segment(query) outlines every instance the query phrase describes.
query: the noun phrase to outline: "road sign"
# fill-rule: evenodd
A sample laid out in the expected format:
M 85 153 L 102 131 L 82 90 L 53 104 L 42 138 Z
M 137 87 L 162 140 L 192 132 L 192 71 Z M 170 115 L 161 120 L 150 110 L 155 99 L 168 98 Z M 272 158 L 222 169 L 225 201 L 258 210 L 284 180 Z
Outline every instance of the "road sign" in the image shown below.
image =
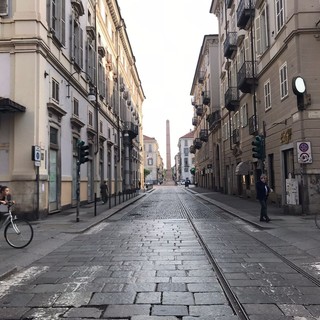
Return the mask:
M 41 149 L 40 147 L 35 145 L 36 146 L 32 146 L 32 160 L 38 162 L 42 161 L 41 160 Z
M 311 142 L 297 142 L 297 149 L 298 163 L 306 164 L 308 163 L 312 163 Z

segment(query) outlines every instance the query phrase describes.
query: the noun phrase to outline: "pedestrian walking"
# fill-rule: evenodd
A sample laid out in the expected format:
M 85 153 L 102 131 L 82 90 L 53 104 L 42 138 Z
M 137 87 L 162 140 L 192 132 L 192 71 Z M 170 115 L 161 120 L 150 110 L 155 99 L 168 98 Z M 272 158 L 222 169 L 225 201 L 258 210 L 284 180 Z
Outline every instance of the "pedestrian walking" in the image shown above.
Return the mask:
M 256 184 L 256 196 L 259 201 L 261 206 L 260 215 L 260 221 L 263 221 L 268 222 L 272 220 L 268 217 L 267 210 L 267 202 L 268 196 L 271 191 L 270 187 L 267 184 L 267 178 L 265 174 L 261 174 L 260 179 Z
M 108 187 L 106 181 L 105 181 L 101 184 L 100 188 L 100 192 L 101 198 L 103 204 L 106 203 L 107 203 L 108 199 Z

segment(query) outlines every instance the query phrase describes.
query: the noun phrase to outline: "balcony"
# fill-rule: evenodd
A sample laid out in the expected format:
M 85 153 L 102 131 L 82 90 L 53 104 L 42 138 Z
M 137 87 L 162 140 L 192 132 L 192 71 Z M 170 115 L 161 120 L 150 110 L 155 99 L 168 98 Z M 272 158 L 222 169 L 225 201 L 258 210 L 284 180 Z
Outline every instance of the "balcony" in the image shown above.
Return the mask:
M 203 105 L 199 105 L 198 107 L 197 105 L 196 112 L 197 117 L 198 116 L 202 116 L 204 112 L 204 108 Z
M 224 57 L 228 58 L 229 59 L 233 57 L 237 50 L 237 33 L 235 32 L 228 32 L 224 44 Z
M 237 11 L 237 25 L 239 29 L 247 29 L 248 23 L 251 18 L 254 18 L 255 12 L 255 4 L 256 0 L 240 0 Z
M 236 87 L 229 87 L 225 94 L 225 107 L 226 107 L 228 111 L 233 111 L 238 107 L 240 103 L 239 99 L 238 88 Z
M 248 93 L 252 92 L 254 86 L 257 86 L 257 80 L 255 76 L 256 72 L 255 71 L 257 67 L 257 66 L 256 62 L 246 61 L 245 61 L 238 72 L 237 77 L 238 89 L 242 91 L 244 93 Z
M 216 110 L 209 115 L 208 116 L 206 120 L 208 121 L 209 127 L 210 130 L 214 130 L 219 124 L 221 119 L 220 110 Z
M 195 149 L 200 149 L 202 146 L 202 140 L 201 142 L 200 138 L 198 138 L 194 139 L 194 142 L 193 142 Z
M 203 91 L 202 94 L 203 104 L 205 105 L 209 105 L 210 103 L 210 91 Z
M 198 124 L 198 118 L 197 117 L 193 117 L 192 120 L 192 124 L 193 126 L 197 126 Z
M 204 142 L 207 142 L 208 140 L 208 130 L 206 129 L 201 129 L 200 132 L 200 140 Z
M 196 153 L 196 149 L 194 145 L 191 145 L 189 148 L 190 153 L 195 154 Z
M 138 125 L 137 125 L 132 122 L 124 122 L 123 131 L 128 133 L 130 138 L 130 139 L 134 139 L 137 135 L 138 137 Z
M 234 0 L 226 0 L 225 4 L 226 2 L 226 7 L 229 8 L 231 8 L 233 1 Z

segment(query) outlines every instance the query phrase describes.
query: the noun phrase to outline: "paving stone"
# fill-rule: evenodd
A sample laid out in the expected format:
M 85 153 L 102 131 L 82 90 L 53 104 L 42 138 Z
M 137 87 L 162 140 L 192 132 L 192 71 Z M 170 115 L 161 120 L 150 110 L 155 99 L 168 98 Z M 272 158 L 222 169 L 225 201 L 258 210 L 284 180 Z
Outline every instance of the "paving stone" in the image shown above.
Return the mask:
M 157 291 L 178 292 L 182 292 L 187 291 L 187 285 L 184 283 L 173 283 L 169 282 L 171 283 L 159 283 L 157 286 Z
M 149 283 L 140 283 L 130 284 L 126 284 L 123 290 L 125 292 L 131 292 L 129 291 L 138 292 L 151 292 L 156 291 L 156 283 L 151 283 L 151 282 Z
M 267 304 L 243 304 L 243 306 L 248 315 L 268 315 L 269 319 L 274 317 L 277 316 L 282 316 L 284 315 L 277 305 Z
M 102 312 L 103 311 L 97 308 L 89 308 L 85 307 L 87 308 L 72 308 L 69 310 L 64 314 L 64 318 L 90 318 L 97 319 L 101 317 Z
M 288 316 L 310 317 L 312 316 L 310 313 L 304 306 L 300 305 L 292 305 L 286 304 L 284 305 L 278 305 L 278 306 L 285 315 Z
M 83 305 L 88 305 L 89 302 L 91 298 L 92 294 L 91 292 L 69 292 L 61 294 L 54 304 L 54 306 L 72 306 L 79 307 Z
M 24 314 L 26 314 L 30 309 L 31 308 L 23 307 L 1 307 L 0 310 L 0 319 L 5 320 L 14 320 L 22 318 Z
M 219 304 L 226 304 L 228 303 L 226 298 L 224 294 L 219 292 L 206 292 L 204 293 L 194 293 L 195 303 L 196 305 L 200 305 Z
M 27 306 L 32 307 L 50 307 L 54 304 L 61 294 L 62 293 L 53 294 L 55 293 L 43 293 L 39 294 L 35 294 L 31 300 L 27 303 Z
M 192 293 L 190 292 L 163 292 L 163 294 L 162 303 L 165 305 L 193 305 L 194 303 L 194 298 Z
M 67 308 L 34 308 L 24 314 L 25 319 L 58 319 L 62 317 L 69 309 Z
M 188 307 L 183 305 L 179 306 L 180 305 L 175 306 L 161 305 L 153 305 L 152 308 L 151 315 L 164 316 L 184 316 L 189 314 L 188 311 Z
M 190 292 L 213 292 L 217 291 L 222 292 L 222 290 L 220 285 L 217 280 L 216 282 L 208 283 L 189 283 L 188 282 L 187 287 Z
M 131 317 L 131 320 L 178 320 L 178 318 L 173 316 L 135 316 Z
M 120 292 L 122 293 L 115 292 L 109 293 L 105 292 L 107 293 L 94 293 L 91 299 L 89 304 L 92 305 L 102 305 L 121 304 L 133 304 L 136 296 L 136 292 Z
M 34 297 L 34 294 L 30 293 L 16 293 L 12 294 L 9 294 L 0 299 L 0 307 L 23 307 L 27 306 L 29 301 Z
M 137 294 L 137 297 L 135 303 L 140 304 L 160 304 L 161 302 L 161 293 L 159 292 L 141 292 Z
M 144 305 L 140 304 L 142 305 L 109 305 L 106 310 L 103 314 L 103 318 L 106 317 L 109 319 L 110 317 L 114 317 L 118 319 L 120 317 L 131 317 L 137 315 L 144 316 L 149 316 L 150 314 L 151 305 Z
M 225 305 L 210 305 L 208 306 L 190 306 L 189 308 L 189 312 L 191 316 L 215 316 L 213 317 L 219 316 L 232 315 L 234 314 L 232 310 L 229 306 Z

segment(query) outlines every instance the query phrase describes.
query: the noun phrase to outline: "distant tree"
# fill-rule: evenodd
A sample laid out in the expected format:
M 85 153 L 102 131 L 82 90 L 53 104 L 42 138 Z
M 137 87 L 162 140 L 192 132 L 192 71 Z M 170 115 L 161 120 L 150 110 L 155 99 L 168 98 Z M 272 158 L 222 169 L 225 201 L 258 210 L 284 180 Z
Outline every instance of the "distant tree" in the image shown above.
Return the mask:
M 146 177 L 152 172 L 150 170 L 146 169 L 144 169 L 144 180 L 146 180 Z

